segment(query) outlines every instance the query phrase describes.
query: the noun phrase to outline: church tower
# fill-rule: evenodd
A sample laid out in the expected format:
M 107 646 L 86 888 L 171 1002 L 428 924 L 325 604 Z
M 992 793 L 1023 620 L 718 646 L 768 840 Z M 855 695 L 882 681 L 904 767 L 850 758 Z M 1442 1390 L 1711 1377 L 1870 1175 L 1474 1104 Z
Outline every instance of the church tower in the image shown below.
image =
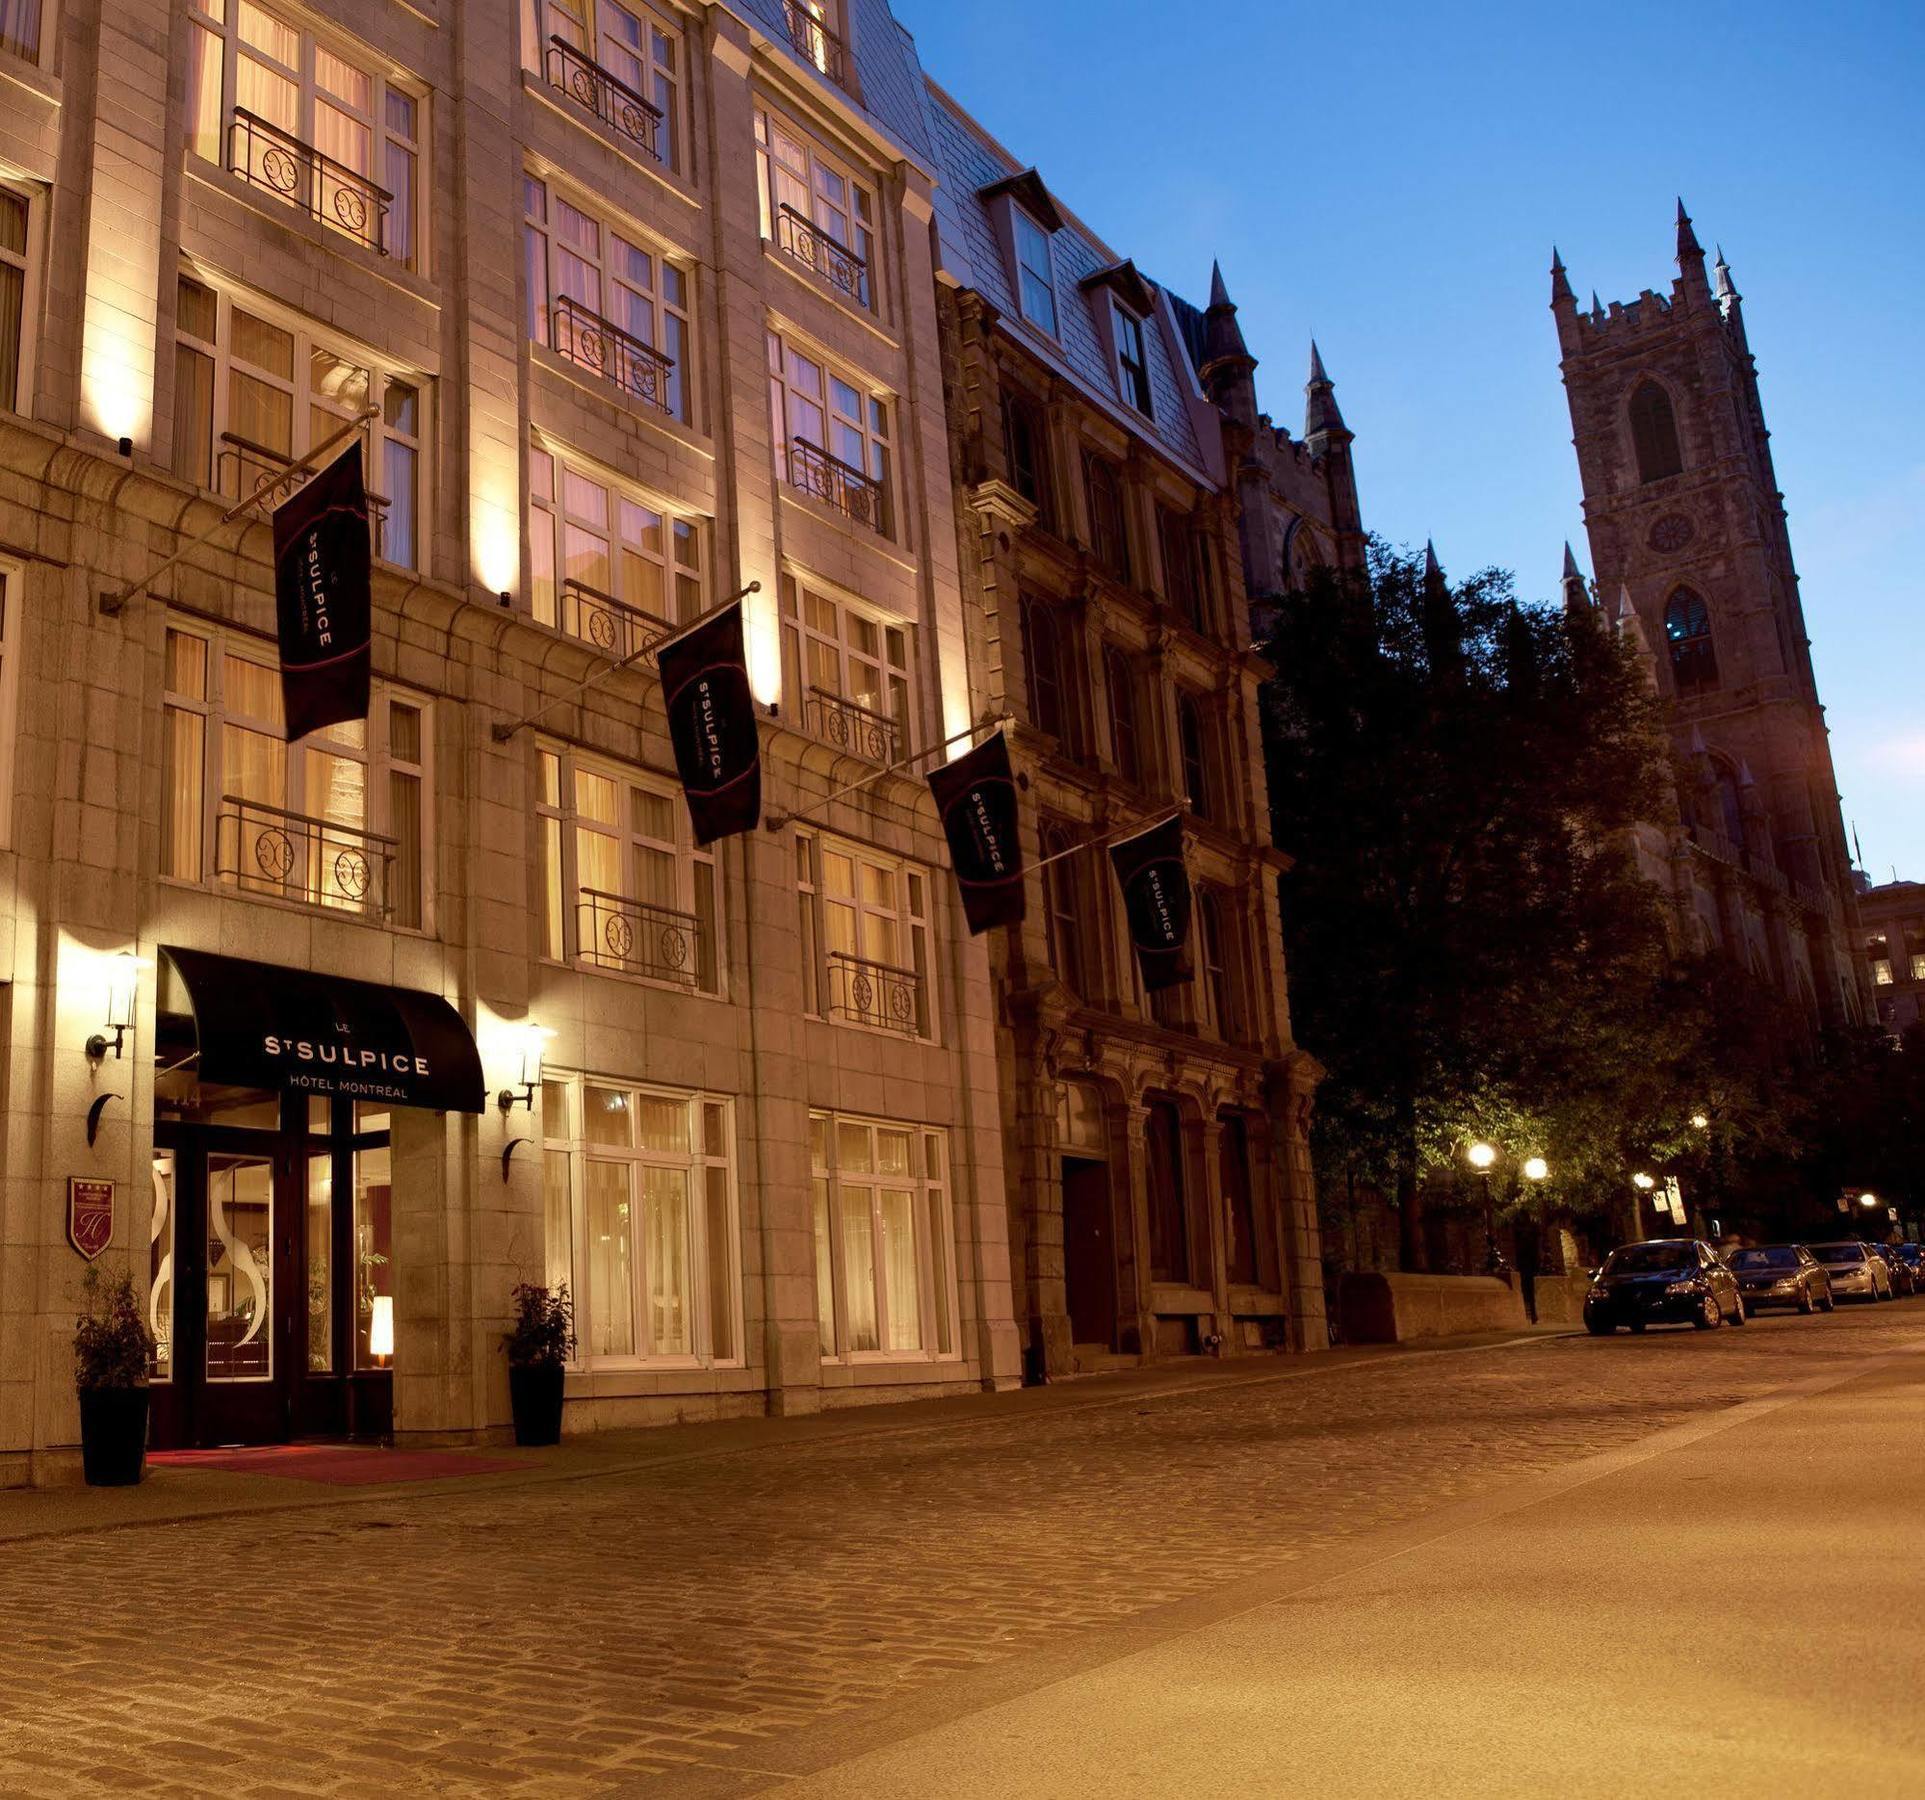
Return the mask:
M 1553 251 L 1552 302 L 1582 484 L 1596 592 L 1607 612 L 1647 647 L 1681 767 L 1679 806 L 1688 841 L 1680 854 L 1706 935 L 1721 942 L 1830 1026 L 1865 1016 L 1851 939 L 1856 907 L 1827 734 L 1814 680 L 1782 496 L 1778 489 L 1739 297 L 1721 251 L 1711 271 L 1680 200 L 1675 223 L 1678 276 L 1665 296 L 1646 288 L 1635 300 L 1580 308 L 1560 257 Z

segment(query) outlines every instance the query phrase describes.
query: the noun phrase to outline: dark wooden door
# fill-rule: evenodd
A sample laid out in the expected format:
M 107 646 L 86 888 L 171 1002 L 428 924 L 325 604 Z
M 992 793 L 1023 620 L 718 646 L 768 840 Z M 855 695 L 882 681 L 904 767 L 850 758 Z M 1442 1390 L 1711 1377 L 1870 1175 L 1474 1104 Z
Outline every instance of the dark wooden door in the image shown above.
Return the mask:
M 1066 1156 L 1062 1163 L 1066 1304 L 1074 1343 L 1115 1346 L 1117 1278 L 1113 1219 L 1108 1169 L 1104 1162 Z

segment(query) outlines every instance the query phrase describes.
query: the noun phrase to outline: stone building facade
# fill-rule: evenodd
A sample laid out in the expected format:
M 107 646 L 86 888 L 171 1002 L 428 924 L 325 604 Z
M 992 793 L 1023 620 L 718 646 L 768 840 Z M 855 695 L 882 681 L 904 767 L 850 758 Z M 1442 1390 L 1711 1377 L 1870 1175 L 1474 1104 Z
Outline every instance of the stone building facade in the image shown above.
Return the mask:
M 1256 703 L 1264 666 L 1253 652 L 1225 417 L 1197 374 L 1177 301 L 1079 221 L 1045 183 L 932 84 L 925 96 L 937 169 L 937 251 L 966 631 L 977 706 L 1009 716 L 1013 755 L 1026 795 L 1028 922 L 992 943 L 1015 1307 L 1031 1376 L 1051 1377 L 1125 1358 L 1326 1343 L 1306 1127 L 1316 1067 L 1290 1040 L 1276 887 L 1282 861 L 1270 842 Z M 1196 897 L 1194 984 L 1144 993 L 1103 843 L 1178 812 Z
M 991 955 L 963 931 L 934 813 L 917 771 L 832 794 L 966 728 L 979 706 L 965 661 L 982 609 L 958 575 L 931 230 L 937 173 L 914 53 L 880 2 L 526 0 L 520 5 L 44 0 L 6 12 L 0 103 L 0 1001 L 5 1010 L 0 1202 L 0 1480 L 61 1473 L 77 1439 L 68 1345 L 82 1264 L 67 1238 L 69 1178 L 116 1184 L 108 1269 L 130 1269 L 164 1343 L 156 1430 L 173 1443 L 362 1429 L 422 1441 L 500 1429 L 508 1415 L 501 1337 L 517 1280 L 569 1280 L 580 1306 L 568 1428 L 945 1392 L 1017 1380 Z M 360 418 L 375 507 L 375 701 L 369 722 L 285 746 L 276 708 L 270 530 L 258 513 L 219 525 L 239 494 Z M 747 645 L 762 721 L 766 828 L 698 848 L 677 787 L 648 644 L 750 584 Z M 220 1080 L 214 1035 L 285 991 L 352 1019 L 428 1019 L 472 1092 L 438 1106 Z M 1187 1127 L 1200 1154 L 1223 1102 L 1263 1118 L 1264 1058 L 1224 1049 L 1225 1082 Z M 1184 650 L 1229 726 L 1249 681 L 1230 642 Z M 87 1050 L 132 975 L 132 1025 Z M 1203 513 L 1220 543 L 1230 517 L 1213 489 Z M 1226 877 L 1253 851 L 1213 837 Z
M 1580 307 L 1561 260 L 1554 256 L 1552 301 L 1583 489 L 1597 605 L 1644 654 L 1662 700 L 1679 769 L 1675 815 L 1642 834 L 1642 863 L 1674 900 L 1681 944 L 1693 949 L 1722 948 L 1790 1001 L 1811 1032 L 1864 1020 L 1869 1014 L 1843 822 L 1787 527 L 1739 298 L 1721 252 L 1711 272 L 1681 203 L 1677 219 L 1678 277 L 1666 296 L 1647 289 L 1635 301 Z M 1587 604 L 1584 581 L 1566 550 L 1566 603 Z
M 1925 1022 L 1925 882 L 1897 881 L 1859 889 L 1858 910 L 1865 975 L 1872 993 L 1878 1021 L 1894 1034 L 1907 1034 Z

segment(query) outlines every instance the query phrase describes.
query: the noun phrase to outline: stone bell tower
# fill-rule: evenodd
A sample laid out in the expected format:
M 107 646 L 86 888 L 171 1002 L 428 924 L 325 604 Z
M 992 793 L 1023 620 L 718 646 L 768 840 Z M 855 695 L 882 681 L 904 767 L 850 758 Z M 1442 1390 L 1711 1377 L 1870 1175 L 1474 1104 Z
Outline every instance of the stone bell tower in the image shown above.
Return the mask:
M 1680 800 L 1694 882 L 1711 881 L 1722 897 L 1702 915 L 1743 913 L 1744 952 L 1828 1026 L 1863 1017 L 1864 998 L 1850 943 L 1855 900 L 1827 733 L 1815 685 L 1791 547 L 1738 295 L 1721 251 L 1711 271 L 1680 200 L 1676 220 L 1677 278 L 1666 295 L 1646 289 L 1635 300 L 1581 308 L 1554 250 L 1552 303 L 1579 464 L 1597 594 L 1605 615 L 1646 645 L 1685 774 Z M 1713 931 L 1735 950 L 1733 930 Z

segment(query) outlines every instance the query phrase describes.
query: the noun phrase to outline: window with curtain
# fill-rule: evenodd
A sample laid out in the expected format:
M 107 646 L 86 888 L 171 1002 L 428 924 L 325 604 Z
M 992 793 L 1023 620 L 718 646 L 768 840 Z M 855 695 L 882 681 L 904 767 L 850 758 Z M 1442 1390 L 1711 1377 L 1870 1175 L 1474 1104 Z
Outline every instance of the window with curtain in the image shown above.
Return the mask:
M 812 1111 L 810 1137 L 817 1299 L 821 1348 L 825 1360 L 942 1359 L 958 1356 L 954 1264 L 954 1227 L 951 1215 L 947 1132 L 909 1124 Z
M 1137 678 L 1128 652 L 1120 645 L 1112 643 L 1104 647 L 1103 663 L 1112 752 L 1118 774 L 1133 785 L 1143 785 L 1145 765 L 1140 722 Z
M 176 283 L 175 409 L 171 463 L 177 476 L 236 499 L 326 440 L 372 405 L 380 414 L 360 427 L 375 555 L 410 570 L 424 566 L 426 552 L 430 392 L 426 380 L 250 295 L 224 292 L 183 273 Z
M 1718 668 L 1708 607 L 1702 597 L 1691 588 L 1680 588 L 1669 598 L 1663 617 L 1672 674 L 1679 692 L 1696 692 L 1718 685 Z
M 811 495 L 884 537 L 892 536 L 892 424 L 890 403 L 853 371 L 841 369 L 775 331 L 766 332 L 771 425 L 779 469 L 789 485 Z
M 681 170 L 683 131 L 677 106 L 682 80 L 682 38 L 666 12 L 658 12 L 634 0 L 625 5 L 615 0 L 522 0 L 525 65 L 539 73 L 547 70 L 551 39 L 558 38 L 636 93 L 662 116 L 650 147 L 668 169 Z
M 43 20 L 47 0 L 0 0 L 0 51 L 7 51 L 30 62 L 38 62 Z
M 1680 473 L 1683 467 L 1680 443 L 1672 401 L 1665 390 L 1654 381 L 1646 380 L 1637 385 L 1629 403 L 1629 418 L 1640 483 L 1649 483 Z
M 657 1363 L 681 1367 L 740 1365 L 742 1358 L 739 1232 L 732 1101 L 722 1096 L 552 1072 L 541 1087 L 546 1265 L 550 1280 L 571 1279 L 575 1302 L 579 1360 L 590 1368 Z
M 20 410 L 25 406 L 24 365 L 27 348 L 27 301 L 29 289 L 29 247 L 30 207 L 26 194 L 0 184 L 0 410 Z M 4 0 L 0 0 L 0 18 L 4 18 Z
M 928 873 L 920 866 L 872 848 L 815 832 L 798 833 L 798 879 L 805 958 L 805 1010 L 829 1020 L 925 1039 L 932 1037 L 935 1019 Z
M 681 793 L 673 776 L 646 774 L 557 745 L 537 746 L 539 883 L 543 898 L 542 944 L 545 956 L 708 994 L 721 993 L 720 884 L 712 850 L 695 846 Z
M 318 34 L 296 19 L 249 0 L 189 0 L 187 144 L 194 155 L 232 170 L 257 188 L 303 208 L 325 225 L 413 267 L 418 265 L 426 94 L 390 73 L 350 37 Z
M 876 187 L 873 177 L 861 178 L 788 119 L 766 108 L 757 108 L 755 119 L 762 237 L 824 279 L 841 296 L 868 310 L 874 306 Z
M 841 749 L 879 763 L 890 763 L 913 751 L 912 626 L 787 572 L 778 585 L 784 692 L 804 729 Z
M 291 744 L 285 742 L 278 667 L 265 644 L 170 623 L 164 642 L 162 874 L 185 882 L 210 882 L 251 895 L 372 917 L 409 929 L 429 929 L 432 784 L 430 702 L 376 681 L 368 720 L 343 722 Z
M 1084 453 L 1085 482 L 1090 516 L 1090 552 L 1101 569 L 1118 581 L 1127 582 L 1131 576 L 1124 508 L 1122 475 L 1112 462 L 1092 452 Z

